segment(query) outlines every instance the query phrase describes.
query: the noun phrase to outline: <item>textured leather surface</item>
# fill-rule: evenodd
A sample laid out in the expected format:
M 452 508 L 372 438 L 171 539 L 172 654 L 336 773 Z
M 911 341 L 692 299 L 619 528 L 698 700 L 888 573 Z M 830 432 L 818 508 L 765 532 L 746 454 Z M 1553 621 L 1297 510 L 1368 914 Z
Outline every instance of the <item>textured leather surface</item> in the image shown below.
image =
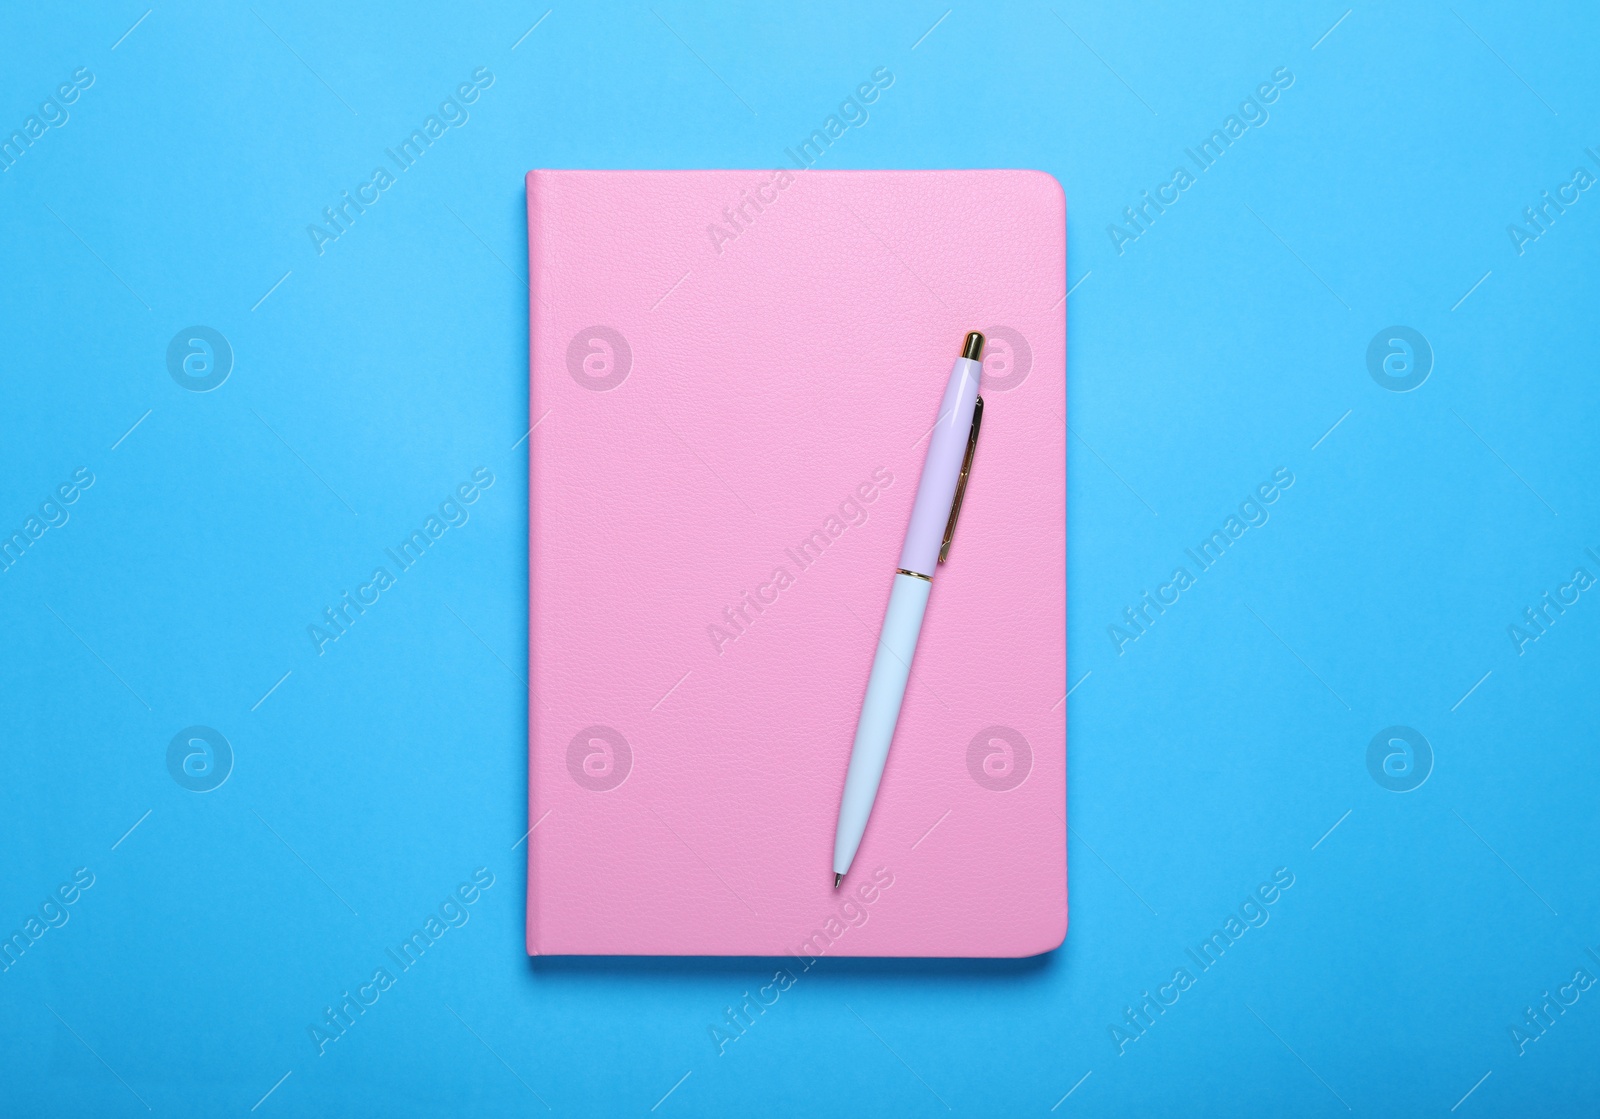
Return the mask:
M 638 172 L 532 171 L 527 178 L 530 257 L 530 821 L 527 943 L 530 954 L 1025 956 L 1054 948 L 1065 935 L 1065 200 L 1054 178 L 1032 171 L 795 172 L 781 190 L 769 171 Z M 939 397 L 966 330 L 989 332 L 982 434 L 949 562 L 939 570 L 877 805 L 845 889 L 831 889 L 834 828 L 853 732 Z

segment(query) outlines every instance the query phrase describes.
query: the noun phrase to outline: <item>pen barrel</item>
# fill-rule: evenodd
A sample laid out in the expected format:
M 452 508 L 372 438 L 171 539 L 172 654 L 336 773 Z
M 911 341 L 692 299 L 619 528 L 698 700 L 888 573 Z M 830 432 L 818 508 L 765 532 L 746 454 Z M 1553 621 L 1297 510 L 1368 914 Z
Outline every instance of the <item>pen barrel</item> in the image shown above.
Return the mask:
M 861 711 L 847 773 L 836 833 L 834 872 L 846 873 L 859 847 L 880 783 L 906 689 L 915 650 L 931 588 L 928 579 L 896 573 Z
M 898 568 L 932 577 L 934 572 L 968 443 L 981 376 L 981 362 L 958 357 L 952 370 L 933 430 Z

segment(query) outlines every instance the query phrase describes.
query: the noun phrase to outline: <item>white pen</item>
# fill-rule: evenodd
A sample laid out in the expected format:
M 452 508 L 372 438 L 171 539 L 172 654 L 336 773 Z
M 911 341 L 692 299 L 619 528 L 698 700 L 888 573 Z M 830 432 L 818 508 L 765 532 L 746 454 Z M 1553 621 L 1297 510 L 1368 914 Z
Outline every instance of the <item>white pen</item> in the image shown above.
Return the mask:
M 903 700 L 936 566 L 946 560 L 971 468 L 983 409 L 979 391 L 983 335 L 969 332 L 961 354 L 952 368 L 933 431 L 861 710 L 845 782 L 835 837 L 834 888 L 838 888 L 856 856 L 877 794 Z

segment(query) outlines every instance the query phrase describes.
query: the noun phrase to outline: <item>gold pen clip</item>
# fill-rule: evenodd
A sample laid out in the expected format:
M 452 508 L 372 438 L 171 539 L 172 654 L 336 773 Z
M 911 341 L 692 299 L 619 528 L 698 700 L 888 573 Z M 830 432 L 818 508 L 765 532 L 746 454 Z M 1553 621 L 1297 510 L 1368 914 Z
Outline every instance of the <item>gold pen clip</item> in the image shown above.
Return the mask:
M 937 562 L 943 564 L 947 560 L 968 482 L 980 428 L 983 409 L 983 397 L 977 396 L 975 405 L 971 429 L 956 487 L 949 519 L 946 526 Z

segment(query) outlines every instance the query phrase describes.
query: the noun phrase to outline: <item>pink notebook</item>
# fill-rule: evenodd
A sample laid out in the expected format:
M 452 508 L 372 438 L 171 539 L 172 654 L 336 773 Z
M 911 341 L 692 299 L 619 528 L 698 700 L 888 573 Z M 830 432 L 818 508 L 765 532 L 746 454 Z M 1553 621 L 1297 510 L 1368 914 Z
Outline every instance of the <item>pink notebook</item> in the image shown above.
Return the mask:
M 527 943 L 529 954 L 1027 956 L 1059 946 L 1067 926 L 1065 810 L 1065 199 L 1055 179 L 1033 171 L 535 171 L 527 175 L 530 275 L 530 814 Z M 832 888 L 834 829 L 856 721 L 939 398 L 967 330 L 985 332 L 982 430 L 949 561 L 938 571 L 877 805 L 845 889 Z

